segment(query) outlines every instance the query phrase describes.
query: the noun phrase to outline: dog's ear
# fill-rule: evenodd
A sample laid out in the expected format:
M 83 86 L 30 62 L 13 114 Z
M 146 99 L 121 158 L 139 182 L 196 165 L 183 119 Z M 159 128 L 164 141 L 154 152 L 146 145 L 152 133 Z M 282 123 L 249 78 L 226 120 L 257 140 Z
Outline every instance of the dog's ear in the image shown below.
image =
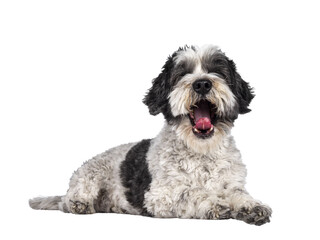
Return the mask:
M 143 100 L 143 103 L 147 105 L 149 109 L 150 114 L 155 115 L 159 114 L 161 112 L 167 111 L 168 103 L 168 97 L 171 89 L 170 84 L 171 72 L 173 68 L 174 65 L 173 56 L 169 56 L 165 64 L 162 69 L 162 71 L 157 78 L 153 79 L 152 83 L 152 87 L 151 87 Z
M 232 60 L 228 60 L 229 67 L 231 80 L 231 86 L 230 86 L 233 92 L 237 99 L 239 107 L 239 114 L 243 114 L 247 113 L 251 111 L 248 107 L 255 95 L 254 94 L 253 89 L 249 84 L 248 82 L 244 81 L 238 72 L 237 73 L 236 67 L 233 61 Z

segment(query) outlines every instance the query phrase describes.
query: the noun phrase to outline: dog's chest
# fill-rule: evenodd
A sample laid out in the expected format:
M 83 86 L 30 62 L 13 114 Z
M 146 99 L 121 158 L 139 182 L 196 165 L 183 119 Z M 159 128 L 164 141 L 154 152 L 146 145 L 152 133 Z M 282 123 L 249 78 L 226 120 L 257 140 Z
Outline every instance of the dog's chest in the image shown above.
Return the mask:
M 200 188 L 206 191 L 211 190 L 217 191 L 222 188 L 226 179 L 230 177 L 230 174 L 233 167 L 232 161 L 230 161 L 227 155 L 206 156 L 194 153 L 182 148 L 167 148 L 166 151 L 158 151 L 150 162 L 150 169 L 152 172 L 153 178 L 152 176 L 153 185 L 162 185 L 174 189 L 177 191 L 182 188 Z
M 221 159 L 215 159 L 202 156 L 203 157 L 185 158 L 176 158 L 175 162 L 171 162 L 164 166 L 163 167 L 162 177 L 166 178 L 170 181 L 170 185 L 175 188 L 176 187 L 185 186 L 191 188 L 202 188 L 205 190 L 218 190 L 221 188 L 230 168 L 230 163 Z

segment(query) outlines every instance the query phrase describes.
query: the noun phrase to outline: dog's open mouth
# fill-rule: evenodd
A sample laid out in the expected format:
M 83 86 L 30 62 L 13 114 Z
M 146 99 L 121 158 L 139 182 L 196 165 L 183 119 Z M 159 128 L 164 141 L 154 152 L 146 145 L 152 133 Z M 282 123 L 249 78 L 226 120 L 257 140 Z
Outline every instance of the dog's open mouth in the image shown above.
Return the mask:
M 203 138 L 207 138 L 212 136 L 214 132 L 214 123 L 216 115 L 215 112 L 216 107 L 213 104 L 206 100 L 201 100 L 194 105 L 189 113 L 190 123 L 191 121 L 193 133 L 198 137 Z

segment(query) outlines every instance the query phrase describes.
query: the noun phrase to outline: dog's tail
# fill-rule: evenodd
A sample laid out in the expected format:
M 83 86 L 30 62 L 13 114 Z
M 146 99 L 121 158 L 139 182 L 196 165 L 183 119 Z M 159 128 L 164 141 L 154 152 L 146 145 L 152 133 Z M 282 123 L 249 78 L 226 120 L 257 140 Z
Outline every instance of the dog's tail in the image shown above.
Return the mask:
M 64 196 L 52 196 L 48 197 L 40 197 L 34 198 L 29 200 L 29 205 L 32 209 L 41 210 L 60 210 L 64 212 L 68 212 L 67 208 L 63 200 L 64 200 Z

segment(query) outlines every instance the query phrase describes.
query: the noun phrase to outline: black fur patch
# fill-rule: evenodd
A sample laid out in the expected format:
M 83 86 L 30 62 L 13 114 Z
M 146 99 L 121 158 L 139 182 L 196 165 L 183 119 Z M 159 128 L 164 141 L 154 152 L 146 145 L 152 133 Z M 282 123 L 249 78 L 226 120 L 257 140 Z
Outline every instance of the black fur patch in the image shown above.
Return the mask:
M 169 80 L 171 77 L 171 73 L 174 66 L 174 63 L 173 58 L 175 54 L 173 56 L 169 56 L 167 60 L 167 61 L 163 67 L 162 71 L 157 78 L 153 79 L 152 83 L 152 87 L 150 88 L 148 93 L 143 100 L 144 103 L 148 106 L 150 114 L 155 115 L 159 114 L 161 112 L 164 114 L 165 118 L 169 121 L 173 119 L 174 118 L 171 112 L 170 105 L 168 102 L 168 98 L 171 88 Z
M 182 62 L 175 66 L 174 59 L 180 51 L 184 51 L 189 47 L 185 46 L 184 48 L 180 48 L 170 56 L 168 58 L 160 73 L 157 78 L 153 79 L 152 86 L 143 100 L 143 103 L 147 105 L 149 109 L 150 114 L 155 115 L 162 113 L 169 124 L 171 124 L 180 120 L 181 116 L 175 118 L 172 114 L 170 105 L 168 99 L 168 97 L 174 86 L 182 77 L 188 73 L 192 72 L 196 64 L 192 62 Z
M 125 194 L 128 202 L 134 207 L 138 209 L 142 210 L 142 215 L 150 215 L 144 207 L 144 196 L 145 192 L 149 190 L 150 185 L 151 181 L 151 177 L 146 160 L 146 155 L 149 149 L 151 139 L 146 139 L 148 140 L 143 140 L 131 148 L 127 154 L 125 159 L 120 167 L 120 174 L 123 186 L 128 189 Z

